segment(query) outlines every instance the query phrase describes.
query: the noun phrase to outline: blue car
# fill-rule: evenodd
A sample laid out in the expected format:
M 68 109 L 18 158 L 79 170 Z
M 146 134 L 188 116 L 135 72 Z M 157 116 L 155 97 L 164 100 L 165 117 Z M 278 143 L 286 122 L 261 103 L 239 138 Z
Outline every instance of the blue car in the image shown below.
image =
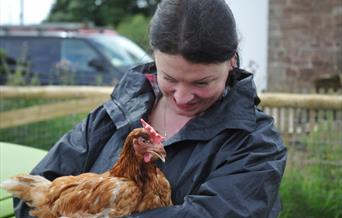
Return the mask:
M 26 84 L 35 83 L 42 85 L 114 85 L 123 75 L 128 69 L 140 64 L 150 62 L 152 59 L 147 53 L 132 41 L 111 30 L 96 28 L 64 27 L 60 25 L 35 25 L 33 26 L 0 26 L 0 69 L 0 84 L 8 84 L 9 74 L 15 74 L 19 69 Z

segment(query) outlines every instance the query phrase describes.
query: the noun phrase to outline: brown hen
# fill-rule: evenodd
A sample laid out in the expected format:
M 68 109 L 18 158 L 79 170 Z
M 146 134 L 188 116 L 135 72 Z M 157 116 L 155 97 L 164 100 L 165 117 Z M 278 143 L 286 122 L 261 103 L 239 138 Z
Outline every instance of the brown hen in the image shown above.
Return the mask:
M 161 142 L 163 138 L 150 126 L 145 121 L 141 120 L 143 127 L 135 129 L 127 136 L 121 153 L 118 160 L 110 170 L 102 174 L 88 173 L 81 174 L 77 176 L 65 176 L 57 178 L 52 182 L 40 176 L 28 175 L 19 175 L 1 183 L 1 187 L 27 203 L 31 208 L 30 215 L 42 218 L 69 217 L 87 217 L 91 218 L 100 217 L 120 217 L 147 210 L 172 205 L 171 198 L 171 191 L 169 183 L 165 176 L 155 165 L 155 161 L 158 159 L 165 161 L 166 153 Z

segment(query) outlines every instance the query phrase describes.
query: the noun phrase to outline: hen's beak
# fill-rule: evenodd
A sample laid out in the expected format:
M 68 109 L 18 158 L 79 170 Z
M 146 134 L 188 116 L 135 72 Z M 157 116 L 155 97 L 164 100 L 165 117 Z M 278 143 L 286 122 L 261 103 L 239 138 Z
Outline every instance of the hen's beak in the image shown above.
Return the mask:
M 157 144 L 159 145 L 156 145 L 152 148 L 147 151 L 150 153 L 150 154 L 164 162 L 165 162 L 166 154 L 166 152 L 162 144 Z
M 152 150 L 148 151 L 153 155 L 158 158 L 163 162 L 165 162 L 165 155 L 160 154 L 157 152 Z

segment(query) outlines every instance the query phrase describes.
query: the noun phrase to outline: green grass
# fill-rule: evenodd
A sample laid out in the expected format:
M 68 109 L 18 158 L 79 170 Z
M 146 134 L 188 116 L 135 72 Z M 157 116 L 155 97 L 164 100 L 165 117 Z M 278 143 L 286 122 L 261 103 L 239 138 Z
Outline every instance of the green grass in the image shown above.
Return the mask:
M 57 140 L 78 123 L 88 114 L 86 113 L 81 113 L 58 118 L 50 120 L 33 123 L 10 128 L 0 129 L 0 141 L 15 143 L 43 149 L 46 150 L 50 149 L 53 144 L 57 142 Z M 0 112 L 8 111 L 37 105 L 41 105 L 50 103 L 59 102 L 67 99 L 41 99 L 11 98 L 9 99 L 0 99 Z M 25 114 L 22 116 L 30 116 Z
M 17 98 L 12 98 L 8 99 L 0 99 L 0 112 L 23 108 L 32 106 L 39 105 L 56 102 L 61 101 L 63 101 L 63 99 L 35 99 Z
M 289 149 L 287 168 L 282 182 L 280 191 L 283 207 L 281 218 L 342 218 L 342 212 L 342 139 L 341 128 L 335 128 L 332 124 L 328 122 L 320 125 L 317 131 L 313 132 L 307 136 L 302 138 L 302 142 L 306 149 L 303 151 L 299 151 L 292 148 Z
M 58 118 L 52 120 L 39 122 L 31 124 L 10 128 L 0 129 L 0 141 L 2 141 L 20 144 L 43 149 L 46 150 L 50 149 L 53 144 L 57 142 L 58 139 L 71 129 L 78 123 L 86 117 L 86 113 L 82 113 Z
M 280 190 L 283 207 L 281 218 L 307 218 L 305 217 L 316 218 L 326 217 L 333 218 L 342 217 L 341 203 L 342 201 L 342 188 L 341 177 L 337 178 L 321 177 L 315 172 L 310 172 L 311 170 L 315 171 L 317 170 L 321 171 L 318 166 L 307 166 L 304 168 L 288 169 L 284 177 Z M 338 170 L 342 172 L 342 169 Z

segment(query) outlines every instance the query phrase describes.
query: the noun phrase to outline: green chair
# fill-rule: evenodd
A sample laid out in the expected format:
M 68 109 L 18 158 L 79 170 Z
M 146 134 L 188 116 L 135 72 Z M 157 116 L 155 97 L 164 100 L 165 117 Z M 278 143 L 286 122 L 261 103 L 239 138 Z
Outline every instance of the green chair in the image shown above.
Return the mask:
M 47 151 L 29 147 L 10 143 L 0 142 L 0 181 L 6 180 L 10 177 L 18 174 L 29 173 L 36 164 L 46 155 Z M 13 209 L 12 196 L 7 192 L 1 189 L 0 190 L 0 218 L 9 217 L 14 217 Z

